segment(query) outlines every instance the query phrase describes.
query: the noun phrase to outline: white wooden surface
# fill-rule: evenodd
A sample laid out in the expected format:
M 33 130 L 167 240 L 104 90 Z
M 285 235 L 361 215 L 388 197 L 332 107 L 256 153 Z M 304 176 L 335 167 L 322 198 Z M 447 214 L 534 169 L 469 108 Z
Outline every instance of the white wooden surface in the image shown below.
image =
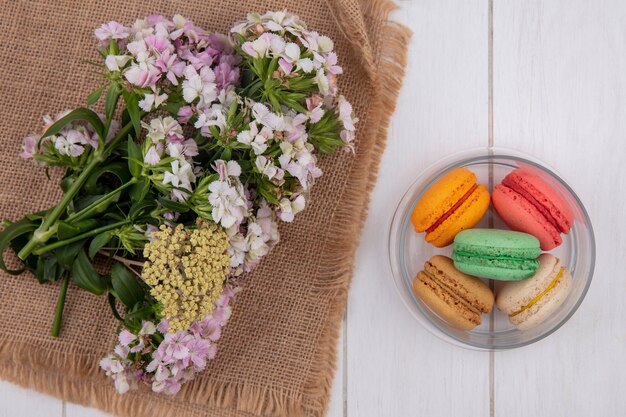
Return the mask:
M 340 359 L 329 417 L 430 416 L 626 416 L 626 327 L 623 320 L 625 314 L 626 282 L 622 272 L 626 259 L 626 194 L 626 176 L 621 172 L 626 159 L 626 0 L 403 0 L 395 17 L 414 30 L 406 79 L 394 119 L 357 260 L 357 266 L 344 325 L 344 334 L 338 349 Z M 581 196 L 592 218 L 599 250 L 594 282 L 580 310 L 562 329 L 542 342 L 522 349 L 495 354 L 470 351 L 447 345 L 418 326 L 401 305 L 389 278 L 384 237 L 394 204 L 421 169 L 454 151 L 491 144 L 531 153 L 557 169 Z M 103 413 L 56 400 L 0 381 L 0 416 L 105 417 Z

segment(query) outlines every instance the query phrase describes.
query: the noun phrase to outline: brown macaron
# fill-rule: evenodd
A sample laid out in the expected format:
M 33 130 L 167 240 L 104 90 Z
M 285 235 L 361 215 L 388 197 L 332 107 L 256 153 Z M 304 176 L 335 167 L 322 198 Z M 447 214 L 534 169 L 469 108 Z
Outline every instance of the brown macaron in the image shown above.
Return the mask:
M 481 313 L 491 313 L 494 302 L 494 294 L 486 284 L 478 278 L 462 273 L 455 268 L 452 259 L 440 255 L 436 255 L 424 263 L 424 270 L 419 272 L 413 282 L 413 293 L 444 320 L 454 327 L 464 330 L 470 330 L 481 324 Z

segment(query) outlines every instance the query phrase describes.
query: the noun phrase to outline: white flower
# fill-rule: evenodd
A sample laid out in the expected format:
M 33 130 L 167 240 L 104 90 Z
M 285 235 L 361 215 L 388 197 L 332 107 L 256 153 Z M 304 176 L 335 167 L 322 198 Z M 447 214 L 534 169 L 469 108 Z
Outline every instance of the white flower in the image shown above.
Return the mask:
M 342 123 L 345 130 L 350 131 L 355 131 L 354 122 L 355 124 L 358 120 L 353 117 L 353 109 L 351 104 L 347 101 L 343 95 L 338 96 L 338 108 L 339 118 Z
M 325 75 L 323 70 L 319 69 L 321 70 L 318 70 L 314 79 L 314 83 L 317 84 L 321 94 L 325 96 L 329 94 L 330 90 L 330 85 L 329 80 L 326 75 Z
M 228 252 L 231 257 L 231 261 L 230 265 L 232 268 L 236 268 L 243 264 L 245 259 L 245 255 L 247 251 L 247 243 L 245 238 L 242 233 L 235 232 L 240 227 L 235 226 L 227 229 L 227 233 L 229 236 L 229 240 L 230 246 Z
M 300 47 L 296 43 L 290 42 L 285 46 L 283 55 L 282 55 L 285 60 L 290 63 L 296 64 L 297 69 L 301 69 L 304 73 L 310 73 L 314 68 L 313 61 L 309 58 L 300 59 L 301 52 Z
M 183 97 L 186 102 L 190 103 L 197 99 L 199 99 L 198 105 L 201 106 L 209 104 L 217 98 L 218 93 L 215 81 L 215 75 L 212 69 L 207 66 L 202 67 L 199 74 L 192 65 L 188 65 L 185 70 L 184 74 L 185 78 L 183 82 Z
M 270 53 L 274 56 L 278 56 L 284 51 L 286 43 L 283 38 L 275 34 L 266 33 L 261 36 L 267 36 L 269 43 L 269 49 Z
M 156 331 L 156 327 L 154 323 L 149 321 L 143 321 L 142 323 L 142 327 L 139 333 L 140 336 L 147 335 L 153 335 Z
M 230 183 L 230 177 L 239 177 L 242 171 L 240 166 L 237 162 L 232 160 L 227 162 L 223 160 L 216 160 L 214 164 L 213 168 L 219 175 L 221 181 L 225 181 Z
M 193 172 L 193 168 L 190 163 L 184 160 L 177 159 L 171 162 L 171 171 L 165 171 L 163 180 L 162 182 L 164 185 L 171 184 L 173 188 L 172 193 L 173 198 L 178 201 L 185 201 L 187 196 L 185 192 L 179 189 L 182 188 L 191 191 L 191 183 L 195 181 L 195 176 Z
M 266 56 L 270 53 L 275 56 L 279 55 L 285 50 L 285 42 L 283 38 L 275 34 L 266 32 L 253 41 L 251 42 L 243 42 L 242 47 L 243 51 L 254 58 L 261 58 Z
M 314 65 L 313 61 L 309 58 L 303 58 L 305 59 L 301 59 L 296 62 L 296 67 L 301 70 L 305 73 L 309 73 L 313 71 L 314 67 Z
M 108 55 L 105 59 L 105 64 L 110 71 L 119 71 L 123 67 L 124 67 L 131 57 L 127 55 Z
M 243 144 L 245 144 L 251 147 L 256 155 L 260 155 L 264 153 L 268 146 L 267 142 L 274 137 L 272 130 L 265 125 L 260 132 L 255 122 L 251 122 L 249 126 L 250 126 L 250 130 L 245 130 L 241 132 L 237 135 L 237 141 Z
M 269 205 L 265 199 L 261 199 L 256 215 L 256 222 L 260 225 L 267 240 L 266 241 L 273 245 L 277 243 L 280 239 L 280 237 L 278 229 L 278 225 L 276 221 L 275 213 L 269 206 Z
M 54 137 L 54 145 L 60 154 L 69 156 L 74 157 L 80 156 L 84 152 L 84 148 L 81 144 L 82 140 L 81 135 L 72 132 L 76 131 L 69 131 L 65 136 L 59 135 Z
M 140 100 L 138 104 L 140 108 L 146 112 L 149 112 L 160 107 L 160 105 L 164 103 L 168 98 L 168 95 L 164 93 L 159 95 L 155 87 L 152 87 L 153 93 L 147 93 L 142 100 Z
M 283 179 L 284 175 L 284 171 L 281 169 L 275 166 L 273 162 L 269 160 L 264 156 L 260 155 L 255 159 L 255 164 L 259 172 L 264 175 L 270 180 L 275 179 L 279 181 Z
M 316 32 L 311 32 L 305 35 L 306 41 L 305 46 L 308 46 L 309 49 L 315 52 L 319 52 L 324 53 L 332 51 L 334 47 L 333 41 L 329 37 L 325 36 L 321 36 Z
M 279 215 L 280 219 L 286 222 L 292 222 L 296 214 L 304 210 L 306 202 L 304 196 L 300 195 L 292 201 L 286 198 L 281 199 L 279 203 Z
M 170 156 L 176 158 L 191 158 L 194 156 L 198 155 L 198 147 L 196 142 L 192 139 L 188 139 L 183 142 L 172 142 L 167 144 L 166 152 Z
M 238 177 L 242 174 L 242 170 L 240 166 L 236 161 L 232 160 L 227 162 L 226 166 L 227 170 L 226 171 L 228 176 L 234 177 Z
M 334 45 L 333 40 L 326 36 L 320 36 L 317 40 L 319 51 L 319 52 L 326 53 L 332 51 L 334 47 Z
M 202 135 L 205 136 L 210 136 L 210 132 L 208 127 L 215 126 L 221 131 L 225 129 L 227 124 L 226 117 L 223 112 L 225 107 L 220 104 L 214 104 L 210 107 L 204 107 L 199 114 L 196 122 L 193 126 L 200 130 Z
M 217 180 L 210 183 L 208 187 L 209 191 L 209 203 L 213 206 L 212 213 L 213 220 L 221 225 L 225 228 L 229 228 L 235 224 L 240 222 L 244 219 L 246 212 L 246 202 L 241 193 L 242 189 L 238 190 L 235 186 L 232 186 L 226 181 Z
M 266 255 L 269 251 L 269 246 L 265 243 L 269 239 L 264 236 L 263 231 L 260 225 L 253 222 L 248 224 L 248 233 L 246 237 L 248 249 L 248 257 L 252 260 L 256 260 Z
M 273 130 L 282 130 L 281 128 L 283 123 L 282 118 L 276 114 L 270 111 L 268 107 L 261 103 L 255 103 L 252 107 L 252 114 L 256 121 L 263 125 L 268 127 Z
M 144 157 L 144 163 L 152 166 L 156 165 L 160 162 L 161 158 L 158 152 L 157 151 L 155 146 L 150 146 Z
M 129 43 L 126 47 L 126 48 L 133 56 L 137 56 L 141 53 L 143 53 L 147 52 L 147 46 L 143 39 L 140 39 Z
M 169 116 L 163 118 L 159 117 L 151 120 L 149 125 L 142 123 L 142 126 L 148 130 L 146 137 L 156 144 L 156 143 L 164 141 L 168 137 L 172 136 L 178 139 L 183 139 L 183 133 L 181 125 L 173 118 Z

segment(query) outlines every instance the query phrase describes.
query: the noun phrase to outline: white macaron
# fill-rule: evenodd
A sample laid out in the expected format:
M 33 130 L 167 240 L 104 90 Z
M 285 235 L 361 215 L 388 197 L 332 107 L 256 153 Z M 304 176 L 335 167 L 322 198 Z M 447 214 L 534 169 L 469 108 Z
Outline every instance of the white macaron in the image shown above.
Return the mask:
M 526 330 L 539 324 L 554 314 L 567 297 L 571 289 L 571 275 L 561 264 L 559 259 L 548 253 L 545 253 L 539 256 L 540 266 L 533 277 L 520 281 L 505 282 L 500 288 L 496 295 L 496 304 L 499 310 L 509 316 L 510 322 L 521 330 Z

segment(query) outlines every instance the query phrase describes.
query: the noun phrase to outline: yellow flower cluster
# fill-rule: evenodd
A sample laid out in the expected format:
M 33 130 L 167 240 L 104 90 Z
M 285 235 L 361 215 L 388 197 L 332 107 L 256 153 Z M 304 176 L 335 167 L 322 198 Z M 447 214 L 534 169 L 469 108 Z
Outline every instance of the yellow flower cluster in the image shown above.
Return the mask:
M 229 241 L 225 231 L 215 224 L 198 219 L 197 228 L 186 228 L 180 224 L 174 229 L 162 225 L 160 230 L 152 234 L 153 241 L 146 244 L 144 250 L 144 256 L 147 260 L 143 267 L 142 278 L 151 288 L 150 294 L 163 306 L 162 314 L 170 321 L 169 332 L 186 331 L 194 321 L 199 320 L 213 311 L 215 301 L 221 296 L 225 279 L 229 270 L 230 258 L 227 252 Z

